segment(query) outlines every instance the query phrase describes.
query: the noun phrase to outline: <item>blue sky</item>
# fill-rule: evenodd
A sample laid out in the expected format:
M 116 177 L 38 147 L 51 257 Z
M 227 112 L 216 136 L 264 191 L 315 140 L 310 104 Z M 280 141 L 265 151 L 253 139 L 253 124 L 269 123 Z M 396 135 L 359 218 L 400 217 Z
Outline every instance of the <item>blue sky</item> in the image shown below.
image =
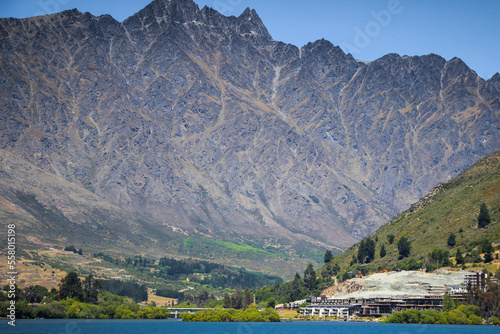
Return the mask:
M 500 1 L 494 0 L 318 0 L 194 0 L 200 8 L 206 5 L 215 9 L 225 15 L 239 16 L 247 6 L 256 10 L 274 39 L 299 46 L 323 38 L 351 53 L 355 58 L 366 61 L 374 60 L 388 53 L 398 53 L 402 55 L 422 55 L 432 53 L 438 54 L 449 60 L 454 57 L 459 57 L 483 78 L 488 79 L 500 70 Z M 109 14 L 119 21 L 123 21 L 147 5 L 151 0 L 0 0 L 0 17 L 15 17 L 19 18 L 52 13 L 74 8 L 97 15 Z

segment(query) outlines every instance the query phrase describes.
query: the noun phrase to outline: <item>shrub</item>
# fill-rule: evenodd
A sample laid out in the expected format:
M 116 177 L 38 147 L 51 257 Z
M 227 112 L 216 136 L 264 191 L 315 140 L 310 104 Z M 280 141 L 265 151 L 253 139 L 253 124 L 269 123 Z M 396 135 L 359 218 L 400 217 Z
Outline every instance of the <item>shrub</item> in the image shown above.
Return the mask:
M 404 323 L 405 319 L 403 312 L 395 312 L 385 320 L 385 322 L 390 323 Z
M 66 246 L 64 249 L 64 251 L 68 251 L 72 252 L 76 254 L 78 252 L 74 245 L 69 245 L 71 246 Z
M 198 321 L 219 322 L 223 321 L 238 322 L 279 322 L 280 320 L 278 313 L 273 308 L 268 308 L 263 311 L 259 311 L 254 308 L 248 308 L 244 310 L 229 309 L 217 310 L 205 310 L 199 311 L 194 314 L 190 314 L 186 313 L 181 316 L 183 321 Z
M 474 314 L 468 317 L 469 324 L 474 325 L 481 325 L 482 323 L 482 318 Z

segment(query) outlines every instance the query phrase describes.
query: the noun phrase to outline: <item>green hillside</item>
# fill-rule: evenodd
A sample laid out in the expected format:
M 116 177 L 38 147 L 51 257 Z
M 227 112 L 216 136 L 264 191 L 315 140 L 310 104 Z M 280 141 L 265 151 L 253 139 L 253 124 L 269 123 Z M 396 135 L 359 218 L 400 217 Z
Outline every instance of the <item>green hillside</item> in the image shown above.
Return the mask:
M 466 266 L 485 267 L 491 271 L 496 269 L 498 261 L 484 261 L 484 249 L 491 243 L 494 249 L 492 253 L 495 258 L 494 250 L 498 248 L 500 240 L 500 151 L 481 160 L 451 181 L 437 186 L 425 197 L 383 226 L 368 238 L 350 247 L 347 251 L 336 257 L 321 270 L 323 276 L 338 273 L 346 278 L 346 273 L 356 269 L 364 273 L 384 270 L 425 268 L 431 270 L 437 267 L 455 265 L 455 257 L 458 248 L 465 259 Z M 358 254 L 361 244 L 375 244 L 374 259 L 359 263 Z M 486 204 L 492 222 L 482 229 L 478 225 L 478 217 L 482 203 Z M 408 257 L 400 258 L 398 243 L 404 236 L 410 243 L 410 252 Z M 448 241 L 451 232 L 455 235 L 455 245 L 449 246 Z M 380 253 L 383 246 L 387 254 L 381 258 Z M 393 242 L 389 241 L 391 235 L 395 236 Z M 428 256 L 434 251 L 435 257 Z M 366 246 L 362 249 L 371 248 Z

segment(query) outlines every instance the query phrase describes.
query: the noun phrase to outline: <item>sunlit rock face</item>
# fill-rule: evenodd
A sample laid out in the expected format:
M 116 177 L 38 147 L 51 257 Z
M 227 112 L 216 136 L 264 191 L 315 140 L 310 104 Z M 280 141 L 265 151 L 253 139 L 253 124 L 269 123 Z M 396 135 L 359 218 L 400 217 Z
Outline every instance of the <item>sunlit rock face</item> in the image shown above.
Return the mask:
M 238 17 L 226 17 L 210 8 L 199 9 L 191 0 L 157 0 L 121 23 L 108 16 L 96 17 L 76 10 L 26 19 L 0 19 L 0 148 L 16 154 L 48 172 L 73 182 L 158 226 L 211 237 L 254 242 L 279 248 L 298 243 L 347 247 L 414 203 L 434 186 L 453 177 L 480 158 L 500 149 L 500 99 L 498 74 L 486 82 L 457 58 L 448 61 L 437 55 L 412 57 L 390 54 L 367 64 L 358 61 L 327 41 L 321 39 L 300 48 L 273 40 L 255 11 L 247 9 Z

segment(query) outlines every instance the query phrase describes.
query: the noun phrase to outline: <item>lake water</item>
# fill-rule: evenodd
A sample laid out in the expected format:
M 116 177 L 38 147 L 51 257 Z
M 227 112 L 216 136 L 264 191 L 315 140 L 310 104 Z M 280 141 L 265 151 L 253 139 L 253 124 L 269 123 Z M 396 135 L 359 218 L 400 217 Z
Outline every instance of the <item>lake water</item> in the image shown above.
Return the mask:
M 173 320 L 94 320 L 43 319 L 39 320 L 17 320 L 15 327 L 9 326 L 5 320 L 0 321 L 0 333 L 4 334 L 11 333 L 76 334 L 153 334 L 157 333 L 180 334 L 262 334 L 270 333 L 275 334 L 292 334 L 296 333 L 307 334 L 321 334 L 325 333 L 346 334 L 387 334 L 391 333 L 400 334 L 418 333 L 429 334 L 443 334 L 500 333 L 500 327 L 488 326 L 440 325 L 381 324 L 377 323 L 337 322 L 324 321 L 314 322 L 301 321 L 297 322 L 265 323 L 204 323 L 184 322 Z

